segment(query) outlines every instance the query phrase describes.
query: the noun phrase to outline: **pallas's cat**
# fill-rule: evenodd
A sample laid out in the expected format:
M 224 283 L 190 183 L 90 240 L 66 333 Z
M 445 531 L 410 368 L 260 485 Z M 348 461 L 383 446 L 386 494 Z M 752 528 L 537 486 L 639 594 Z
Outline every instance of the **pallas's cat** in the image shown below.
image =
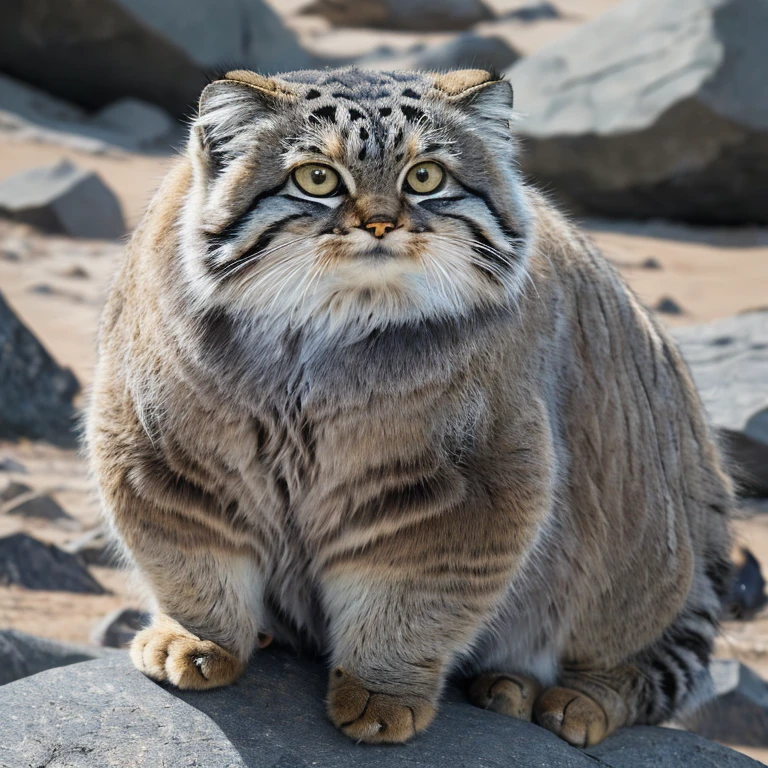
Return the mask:
M 207 688 L 232 683 L 256 648 L 274 639 L 317 649 L 329 662 L 328 714 L 333 722 L 355 740 L 402 742 L 430 725 L 449 674 L 466 679 L 469 698 L 481 707 L 537 722 L 576 745 L 593 744 L 624 723 L 657 723 L 705 699 L 710 686 L 707 666 L 727 578 L 729 488 L 686 366 L 668 337 L 587 239 L 519 175 L 510 84 L 479 69 L 440 75 L 342 70 L 294 72 L 270 78 L 238 70 L 205 88 L 186 150 L 164 182 L 131 241 L 104 310 L 86 441 L 106 514 L 154 602 L 154 622 L 137 636 L 130 652 L 140 671 L 183 688 Z

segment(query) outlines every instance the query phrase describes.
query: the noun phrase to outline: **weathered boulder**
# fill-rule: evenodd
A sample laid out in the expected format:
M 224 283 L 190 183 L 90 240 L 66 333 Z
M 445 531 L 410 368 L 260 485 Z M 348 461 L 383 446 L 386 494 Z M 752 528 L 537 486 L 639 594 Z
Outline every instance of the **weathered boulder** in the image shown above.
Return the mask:
M 64 669 L 52 670 L 0 687 L 0 710 L 15 715 L 3 721 L 3 765 L 9 768 L 48 765 L 66 755 L 66 766 L 121 766 L 196 765 L 229 768 L 276 766 L 296 768 L 364 768 L 376 766 L 419 768 L 481 766 L 492 768 L 593 768 L 597 765 L 616 768 L 746 768 L 759 765 L 749 758 L 683 731 L 642 727 L 622 730 L 603 744 L 584 751 L 573 748 L 542 728 L 470 706 L 457 691 L 450 692 L 434 724 L 423 734 L 405 746 L 372 746 L 355 744 L 335 729 L 325 717 L 326 671 L 289 653 L 272 650 L 259 654 L 243 679 L 229 688 L 205 692 L 182 692 L 156 685 L 134 670 L 123 653 Z
M 0 508 L 4 506 L 9 502 L 20 499 L 18 498 L 32 493 L 32 488 L 23 483 L 15 481 L 7 481 L 0 492 Z
M 162 145 L 171 136 L 178 132 L 177 124 L 166 111 L 156 106 L 135 98 L 121 98 L 98 111 L 91 120 L 92 125 L 103 127 L 110 131 L 126 135 L 134 140 L 138 148 L 149 148 Z
M 81 151 L 100 154 L 118 148 L 133 151 L 168 147 L 179 140 L 183 133 L 182 126 L 159 107 L 138 99 L 121 98 L 92 115 L 80 108 L 49 95 L 39 89 L 0 73 L 0 133 L 39 143 L 49 143 Z
M 67 542 L 63 547 L 64 551 L 77 556 L 80 560 L 88 565 L 96 565 L 104 567 L 115 567 L 117 563 L 117 558 L 114 547 L 114 540 L 110 539 L 105 525 L 99 525 L 87 531 L 73 540 Z
M 554 3 L 543 1 L 541 2 L 535 2 L 511 9 L 500 17 L 505 20 L 513 20 L 526 23 L 542 21 L 562 18 L 563 15 Z
M 29 492 L 4 504 L 0 504 L 0 511 L 5 514 L 25 518 L 42 519 L 52 522 L 61 522 L 76 523 L 76 519 L 64 510 L 54 499 L 47 495 L 41 495 L 34 492 Z
M 28 470 L 20 463 L 11 458 L 6 456 L 0 460 L 0 472 L 6 472 L 18 474 L 28 474 Z M 2 300 L 2 296 L 0 293 L 0 300 Z
M 575 211 L 634 218 L 656 217 L 711 223 L 768 222 L 768 206 L 761 191 L 768 185 L 768 47 L 765 43 L 768 26 L 768 3 L 762 0 L 626 0 L 559 41 L 518 62 L 507 73 L 516 94 L 516 106 L 523 116 L 516 128 L 524 140 L 522 167 Z
M 199 64 L 172 42 L 149 27 L 128 9 L 115 0 L 73 0 L 63 3 L 56 0 L 4 0 L 0 5 L 0 70 L 59 97 L 88 108 L 98 108 L 124 97 L 135 97 L 161 106 L 177 117 L 188 115 L 207 80 Z M 166 3 L 153 3 L 160 13 Z
M 78 382 L 69 370 L 60 368 L 35 337 L 18 318 L 0 294 L 0 439 L 13 440 L 23 437 L 31 439 L 43 439 L 66 445 L 75 444 L 73 399 L 79 388 Z
M 99 584 L 75 556 L 65 552 L 52 544 L 46 544 L 23 532 L 0 538 L 0 586 L 14 585 L 37 590 L 64 591 L 85 594 L 108 594 L 107 590 Z
M 149 614 L 133 608 L 118 608 L 106 615 L 92 630 L 89 638 L 94 645 L 113 648 L 124 648 L 128 646 L 137 632 L 148 626 L 151 618 Z
M 482 0 L 316 0 L 303 9 L 303 13 L 320 15 L 336 26 L 355 27 L 369 27 L 416 31 L 438 31 L 463 30 L 479 22 L 493 19 L 493 13 Z
M 492 36 L 488 37 L 469 32 L 457 36 L 447 42 L 399 54 L 385 56 L 374 54 L 357 61 L 356 65 L 370 69 L 440 71 L 456 68 L 483 68 L 499 71 L 509 66 L 519 58 L 520 54 L 501 38 Z
M 56 165 L 23 170 L 0 182 L 0 216 L 31 225 L 49 233 L 62 234 L 78 237 L 113 239 L 121 237 L 125 232 L 125 224 L 118 199 L 96 173 L 78 168 L 68 160 L 63 160 Z
M 768 407 L 767 407 L 750 416 L 744 428 L 744 433 L 754 440 L 762 443 L 768 446 Z
M 155 33 L 170 41 L 206 72 L 244 67 L 265 73 L 312 67 L 313 58 L 302 49 L 292 32 L 287 29 L 277 15 L 264 0 L 142 0 L 113 0 Z
M 768 403 L 768 391 L 765 386 L 768 381 L 768 311 L 755 311 L 704 324 L 677 328 L 672 331 L 691 370 L 693 377 L 710 417 L 715 425 L 741 431 L 749 418 Z
M 64 666 L 107 656 L 112 652 L 102 648 L 58 642 L 31 635 L 15 630 L 1 630 L 0 635 L 0 686 L 49 669 Z

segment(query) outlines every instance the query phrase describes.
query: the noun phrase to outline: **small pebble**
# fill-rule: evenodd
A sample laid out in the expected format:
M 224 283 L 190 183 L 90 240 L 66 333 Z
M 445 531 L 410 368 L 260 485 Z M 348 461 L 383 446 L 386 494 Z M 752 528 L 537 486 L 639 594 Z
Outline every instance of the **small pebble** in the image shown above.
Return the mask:
M 9 457 L 0 459 L 0 471 L 21 474 L 29 474 L 25 466 Z
M 63 277 L 79 279 L 86 279 L 90 277 L 89 273 L 82 267 L 78 265 L 76 265 L 61 273 Z
M 683 309 L 675 300 L 669 297 L 662 297 L 656 305 L 655 304 L 654 310 L 659 313 L 674 315 L 679 315 L 683 314 Z

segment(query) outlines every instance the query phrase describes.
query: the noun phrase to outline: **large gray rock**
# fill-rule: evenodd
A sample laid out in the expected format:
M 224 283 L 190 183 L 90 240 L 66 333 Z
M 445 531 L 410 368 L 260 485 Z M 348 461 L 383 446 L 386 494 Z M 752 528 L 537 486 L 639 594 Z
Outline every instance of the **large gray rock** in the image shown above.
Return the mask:
M 35 87 L 0 73 L 0 134 L 9 135 L 29 141 L 54 144 L 76 150 L 100 154 L 116 149 L 139 151 L 168 147 L 178 142 L 183 134 L 182 126 L 159 107 L 135 98 L 121 98 L 92 115 L 80 108 L 56 98 Z
M 177 131 L 177 124 L 164 110 L 138 99 L 130 98 L 122 98 L 103 108 L 92 119 L 93 124 L 119 134 L 124 134 L 134 139 L 138 148 L 147 148 L 161 145 Z
M 177 117 L 188 116 L 207 80 L 198 63 L 171 41 L 148 26 L 116 0 L 78 0 L 74 3 L 55 0 L 4 0 L 0 5 L 0 71 L 36 86 L 54 95 L 88 108 L 99 108 L 122 97 L 135 97 L 161 106 Z M 153 3 L 160 13 L 166 2 Z M 215 27 L 211 22 L 218 19 L 208 18 L 208 29 Z
M 53 544 L 46 544 L 22 532 L 0 538 L 0 586 L 19 586 L 27 589 L 68 592 L 99 595 L 108 594 L 107 590 L 93 578 L 84 565 L 74 556 L 61 550 Z
M 31 491 L 13 499 L 8 503 L 0 504 L 0 513 L 30 519 L 39 519 L 51 522 L 63 522 L 77 525 L 77 520 L 63 509 L 53 498 L 47 495 L 41 495 Z
M 768 446 L 768 407 L 766 407 L 751 416 L 747 422 L 744 429 L 746 435 L 754 440 L 762 443 Z
M 312 66 L 312 57 L 301 48 L 296 38 L 264 0 L 147 0 L 114 0 L 123 8 L 157 34 L 170 41 L 205 71 L 231 69 L 239 67 L 257 70 L 263 73 L 308 68 Z
M 107 656 L 115 652 L 107 649 L 59 642 L 31 635 L 15 630 L 1 630 L 0 635 L 0 686 L 49 669 L 60 667 Z M 2 755 L 0 755 L 0 765 L 2 765 Z
M 356 65 L 369 69 L 439 71 L 457 68 L 481 68 L 499 71 L 509 66 L 521 56 L 503 38 L 482 36 L 470 32 L 455 37 L 447 42 L 414 50 L 400 54 L 385 56 L 373 54 L 357 61 Z
M 516 105 L 522 116 L 517 130 L 524 139 L 523 168 L 553 191 L 574 211 L 634 218 L 658 217 L 710 223 L 768 222 L 768 203 L 764 191 L 768 183 L 768 72 L 768 3 L 762 0 L 626 0 L 561 40 L 518 62 L 507 73 L 516 93 Z
M 768 311 L 755 311 L 700 325 L 677 328 L 672 331 L 690 368 L 706 408 L 714 424 L 736 430 L 742 430 L 750 417 L 768 404 Z
M 442 31 L 466 29 L 479 22 L 493 19 L 493 14 L 483 0 L 316 0 L 303 9 L 304 13 L 321 15 L 333 25 L 349 27 L 372 27 L 416 31 Z
M 95 172 L 79 169 L 66 159 L 55 165 L 24 170 L 0 182 L 0 216 L 31 225 L 50 233 L 92 238 L 117 239 L 125 233 L 125 226 L 119 202 L 114 194 Z
M 23 437 L 31 439 L 44 439 L 69 446 L 75 443 L 73 398 L 80 388 L 77 381 L 69 369 L 61 369 L 35 337 L 18 318 L 0 293 L 0 439 L 13 440 Z
M 585 751 L 575 749 L 542 728 L 470 706 L 456 691 L 450 694 L 433 725 L 422 735 L 405 746 L 371 746 L 355 744 L 333 728 L 324 713 L 326 678 L 324 670 L 289 653 L 273 651 L 260 653 L 244 678 L 229 688 L 200 693 L 180 692 L 156 685 L 134 670 L 123 655 L 46 672 L 0 688 L 0 711 L 14 713 L 3 721 L 3 748 L 0 765 L 11 768 L 56 764 L 77 768 L 88 766 L 205 766 L 227 768 L 278 766 L 282 768 L 364 768 L 385 765 L 389 768 L 457 768 L 467 766 L 494 768 L 593 768 L 597 765 L 619 768 L 746 768 L 759 764 L 731 750 L 682 731 L 639 727 L 621 731 L 599 746 Z

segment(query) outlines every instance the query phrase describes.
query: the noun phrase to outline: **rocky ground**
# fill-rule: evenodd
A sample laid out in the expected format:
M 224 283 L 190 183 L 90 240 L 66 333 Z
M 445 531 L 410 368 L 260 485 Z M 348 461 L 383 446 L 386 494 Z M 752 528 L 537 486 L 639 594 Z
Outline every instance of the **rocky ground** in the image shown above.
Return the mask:
M 662 322 L 679 334 L 685 353 L 697 359 L 696 376 L 718 426 L 742 430 L 749 415 L 768 405 L 768 230 L 747 222 L 727 229 L 680 223 L 597 219 L 592 213 L 581 218 L 585 227 L 647 305 L 655 308 Z M 12 540 L 34 548 L 34 541 L 55 545 L 57 550 L 24 549 L 59 570 L 59 579 L 72 578 L 87 591 L 60 590 L 62 581 L 29 587 L 44 575 L 18 563 L 5 566 L 0 546 L 0 630 L 10 628 L 41 637 L 85 645 L 97 642 L 104 616 L 123 608 L 142 608 L 124 573 L 111 564 L 99 538 L 87 539 L 100 525 L 98 504 L 84 462 L 75 448 L 22 439 L 0 441 L 0 539 L 23 533 L 33 538 Z M 135 104 L 126 112 L 138 121 L 130 128 L 121 122 L 23 91 L 0 77 L 0 209 L 2 205 L 2 181 L 15 173 L 68 160 L 78 169 L 94 172 L 119 200 L 126 234 L 136 225 L 151 193 L 171 163 L 184 129 L 167 115 L 147 109 L 138 120 Z M 359 60 L 364 66 L 449 66 L 480 55 L 498 59 L 501 70 L 553 43 L 560 45 L 603 11 L 617 5 L 616 0 L 560 0 L 554 3 L 525 3 L 512 0 L 487 0 L 496 18 L 473 23 L 470 33 L 342 26 L 319 14 L 302 14 L 307 0 L 272 0 L 273 9 L 308 63 Z M 74 403 L 79 407 L 85 404 L 95 356 L 94 335 L 101 303 L 122 249 L 122 242 L 48 233 L 0 216 L 0 289 L 6 303 L 62 367 L 71 369 L 82 387 Z M 768 613 L 764 609 L 749 621 L 727 621 L 717 645 L 722 659 L 737 659 L 768 680 Z M 768 568 L 768 503 L 750 500 L 735 526 L 737 543 L 747 546 L 764 570 Z M 768 763 L 768 724 L 760 737 L 743 739 L 735 748 Z M 179 61 L 176 52 L 163 52 L 187 73 L 191 88 L 204 61 Z M 533 143 L 550 141 L 541 125 L 531 134 Z M 686 330 L 731 317 L 713 330 Z M 767 712 L 768 695 L 761 689 L 755 696 Z M 643 185 L 631 187 L 630 198 Z

